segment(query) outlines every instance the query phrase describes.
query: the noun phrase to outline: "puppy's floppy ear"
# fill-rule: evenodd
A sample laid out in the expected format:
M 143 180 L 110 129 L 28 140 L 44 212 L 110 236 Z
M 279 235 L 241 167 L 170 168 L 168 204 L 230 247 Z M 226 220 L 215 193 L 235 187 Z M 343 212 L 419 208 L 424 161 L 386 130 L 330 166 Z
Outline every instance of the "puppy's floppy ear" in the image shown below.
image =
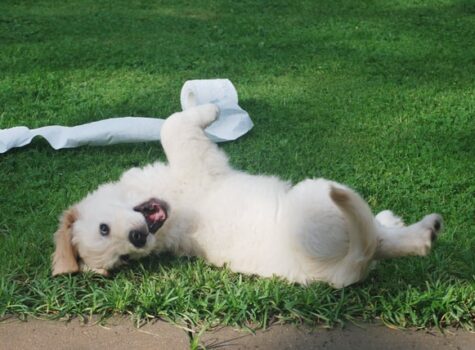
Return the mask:
M 55 276 L 61 274 L 74 273 L 79 271 L 78 258 L 78 254 L 77 250 L 72 243 L 72 227 L 77 218 L 77 210 L 73 207 L 64 212 L 60 220 L 59 228 L 55 234 L 55 243 L 56 247 L 52 257 L 52 275 Z

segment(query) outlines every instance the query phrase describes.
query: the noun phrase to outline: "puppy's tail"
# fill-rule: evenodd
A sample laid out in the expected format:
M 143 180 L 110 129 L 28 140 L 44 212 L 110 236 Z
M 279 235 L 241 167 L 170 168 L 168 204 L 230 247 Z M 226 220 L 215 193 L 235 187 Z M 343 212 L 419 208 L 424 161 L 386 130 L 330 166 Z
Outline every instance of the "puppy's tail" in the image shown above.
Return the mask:
M 349 246 L 347 256 L 343 259 L 348 259 L 356 264 L 361 263 L 361 268 L 366 269 L 367 265 L 371 260 L 376 249 L 377 241 L 377 237 L 376 228 L 374 224 L 374 217 L 367 203 L 355 192 L 345 188 L 332 185 L 330 189 L 330 196 L 334 202 L 341 210 L 345 218 L 347 225 L 347 229 L 349 237 Z

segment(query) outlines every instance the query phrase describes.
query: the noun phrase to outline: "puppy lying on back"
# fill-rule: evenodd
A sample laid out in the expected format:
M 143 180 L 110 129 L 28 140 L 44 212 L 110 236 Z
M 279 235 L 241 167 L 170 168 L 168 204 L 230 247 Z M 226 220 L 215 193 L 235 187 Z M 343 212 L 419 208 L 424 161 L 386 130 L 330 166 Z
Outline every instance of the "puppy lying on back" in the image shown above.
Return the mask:
M 103 185 L 64 213 L 55 236 L 56 248 L 53 257 L 53 275 L 89 270 L 104 274 L 131 259 L 137 259 L 153 252 L 170 251 L 179 255 L 201 256 L 210 263 L 219 266 L 226 264 L 234 271 L 267 277 L 277 275 L 294 282 L 326 281 L 337 289 L 365 279 L 372 260 L 412 255 L 426 256 L 442 226 L 442 217 L 437 214 L 431 214 L 414 224 L 407 226 L 390 211 L 384 211 L 374 217 L 366 202 L 354 191 L 343 185 L 324 179 L 311 179 L 300 182 L 294 186 L 275 177 L 250 175 L 231 168 L 225 154 L 205 136 L 203 129 L 217 118 L 218 110 L 214 105 L 204 105 L 170 116 L 164 124 L 161 133 L 162 144 L 168 159 L 168 164 L 157 162 L 141 169 L 134 168 L 124 173 L 119 181 Z

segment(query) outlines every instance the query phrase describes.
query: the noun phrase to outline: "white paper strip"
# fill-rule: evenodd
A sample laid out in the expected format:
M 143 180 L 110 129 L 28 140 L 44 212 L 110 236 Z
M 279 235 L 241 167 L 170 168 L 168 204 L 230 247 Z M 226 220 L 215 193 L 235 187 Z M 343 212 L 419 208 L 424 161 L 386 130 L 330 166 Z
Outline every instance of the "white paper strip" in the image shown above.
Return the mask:
M 128 143 L 152 141 L 160 140 L 160 130 L 164 120 L 157 118 L 131 117 L 120 117 L 102 120 L 72 127 L 58 126 L 47 126 L 35 129 L 30 129 L 24 126 L 15 127 L 7 129 L 0 129 L 0 153 L 6 153 L 10 148 L 26 146 L 34 137 L 41 136 L 47 140 L 54 149 L 71 148 L 87 145 L 108 145 L 120 143 Z M 182 88 L 180 101 L 183 110 L 198 105 L 209 103 L 216 103 L 220 109 L 219 119 L 207 128 L 206 132 L 211 139 L 216 142 L 235 140 L 249 131 L 253 125 L 248 113 L 239 107 L 237 93 L 232 83 L 227 79 L 214 79 L 210 80 L 197 80 L 187 81 Z

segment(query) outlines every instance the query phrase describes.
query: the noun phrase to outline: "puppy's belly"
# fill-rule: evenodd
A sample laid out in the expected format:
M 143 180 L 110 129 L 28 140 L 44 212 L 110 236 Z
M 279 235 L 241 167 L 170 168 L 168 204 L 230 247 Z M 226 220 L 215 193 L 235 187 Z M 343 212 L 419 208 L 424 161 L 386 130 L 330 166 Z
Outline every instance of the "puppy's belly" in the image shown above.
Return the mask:
M 200 217 L 200 225 L 194 236 L 207 260 L 211 263 L 221 267 L 225 263 L 234 271 L 268 276 L 277 275 L 284 276 L 292 280 L 298 280 L 295 276 L 301 273 L 297 256 L 295 255 L 298 250 L 295 233 L 289 230 L 287 222 L 292 213 L 288 212 L 286 201 L 290 185 L 276 178 L 270 177 L 254 176 L 239 173 L 222 181 L 208 193 L 199 207 Z

